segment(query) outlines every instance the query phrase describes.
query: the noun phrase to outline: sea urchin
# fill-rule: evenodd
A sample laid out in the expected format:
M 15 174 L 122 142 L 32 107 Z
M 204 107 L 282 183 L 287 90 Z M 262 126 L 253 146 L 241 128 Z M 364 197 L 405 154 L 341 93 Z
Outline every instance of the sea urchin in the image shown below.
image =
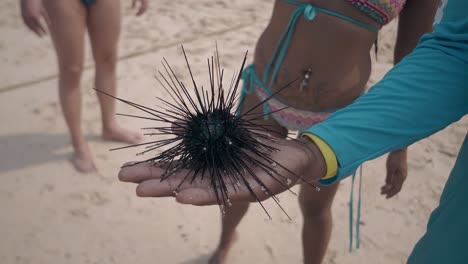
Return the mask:
M 270 216 L 245 177 L 247 174 L 254 179 L 264 192 L 271 196 L 284 212 L 278 200 L 265 184 L 259 179 L 252 168 L 256 167 L 270 175 L 273 179 L 288 189 L 288 179 L 276 171 L 274 167 L 280 167 L 289 172 L 293 173 L 270 157 L 270 153 L 278 150 L 268 144 L 274 141 L 269 133 L 275 133 L 266 126 L 257 124 L 256 120 L 263 119 L 263 115 L 252 114 L 252 110 L 261 105 L 276 93 L 241 115 L 236 115 L 240 107 L 238 94 L 241 75 L 245 65 L 247 54 L 246 52 L 239 72 L 233 75 L 227 93 L 223 86 L 224 71 L 220 66 L 218 51 L 208 61 L 208 68 L 210 85 L 208 90 L 198 86 L 195 81 L 183 45 L 182 50 L 191 80 L 195 96 L 191 96 L 187 87 L 180 79 L 165 59 L 163 59 L 164 75 L 160 70 L 156 78 L 160 84 L 170 95 L 174 102 L 170 102 L 162 98 L 157 98 L 165 106 L 162 110 L 157 110 L 109 95 L 114 98 L 144 112 L 150 116 L 140 116 L 120 114 L 126 116 L 164 122 L 169 126 L 143 128 L 149 132 L 144 135 L 169 135 L 173 137 L 114 149 L 112 150 L 134 147 L 144 147 L 142 154 L 165 147 L 169 147 L 149 159 L 137 163 L 150 162 L 161 164 L 165 166 L 166 170 L 162 176 L 161 181 L 165 180 L 181 170 L 188 168 L 191 172 L 186 175 L 180 183 L 179 187 L 186 181 L 193 182 L 197 177 L 208 178 L 217 198 L 218 203 L 222 208 L 231 204 L 226 183 L 230 183 L 236 192 L 239 188 L 247 188 L 254 199 L 259 202 L 269 217 Z

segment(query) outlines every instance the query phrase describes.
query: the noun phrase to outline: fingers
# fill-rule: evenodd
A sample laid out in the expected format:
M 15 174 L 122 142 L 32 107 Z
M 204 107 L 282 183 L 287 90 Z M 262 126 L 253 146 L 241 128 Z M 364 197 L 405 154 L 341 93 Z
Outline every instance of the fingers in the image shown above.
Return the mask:
M 202 181 L 201 176 L 197 176 L 192 183 L 193 172 L 189 170 L 182 170 L 177 173 L 170 176 L 161 181 L 161 178 L 165 172 L 166 168 L 145 163 L 130 165 L 133 163 L 127 163 L 121 170 L 118 176 L 121 181 L 126 182 L 137 183 L 136 194 L 140 197 L 175 197 L 179 203 L 197 205 L 213 205 L 224 201 L 218 201 L 216 193 L 212 185 L 209 177 L 205 177 Z M 256 197 L 252 196 L 246 183 L 237 185 L 226 183 L 227 192 L 231 202 L 251 202 L 262 201 L 269 198 L 271 195 L 255 181 L 248 182 L 250 189 L 254 192 Z M 278 187 L 276 182 L 270 180 L 264 180 L 272 193 L 276 195 Z M 220 190 L 217 195 L 221 197 Z
M 392 184 L 392 188 L 388 193 L 386 197 L 387 199 L 391 198 L 401 191 L 402 187 L 406 177 L 404 175 L 400 174 L 396 175 L 398 176 L 395 176 Z
M 387 185 L 382 186 L 381 191 L 381 195 L 384 195 L 387 199 L 389 198 L 389 194 L 391 193 L 393 189 L 393 185 L 389 184 L 385 184 Z
M 41 22 L 35 21 L 33 25 L 33 29 L 32 27 L 33 32 L 34 32 L 40 37 L 45 36 L 43 35 L 47 35 L 46 34 L 41 24 L 39 23 Z
M 177 192 L 175 190 L 178 184 L 174 183 L 173 179 L 169 179 L 162 181 L 159 179 L 151 179 L 141 183 L 137 186 L 136 191 L 137 196 L 142 197 L 172 197 L 176 196 Z
M 39 19 L 35 22 L 37 22 L 37 27 L 40 32 L 40 37 L 47 35 L 47 26 L 45 26 L 43 21 L 42 19 Z
M 44 28 L 42 26 L 40 20 L 40 18 L 31 17 L 27 17 L 23 19 L 28 28 L 40 37 L 41 37 L 46 34 L 46 32 Z
M 406 179 L 407 173 L 407 164 L 406 149 L 392 152 L 388 155 L 387 162 L 387 173 L 386 184 L 382 188 L 381 193 L 386 196 L 387 199 L 392 197 L 396 195 L 402 188 L 403 183 Z
M 51 26 L 51 21 L 45 9 L 43 9 L 41 13 L 44 20 L 48 28 L 49 27 Z
M 201 175 L 197 175 L 195 179 L 192 181 L 193 172 L 188 170 L 183 170 L 162 180 L 159 174 L 164 173 L 164 169 L 156 167 L 152 168 L 149 166 L 140 164 L 130 167 L 124 168 L 119 175 L 119 179 L 129 182 L 138 183 L 136 191 L 137 195 L 141 197 L 177 197 L 181 196 L 180 203 L 187 203 L 201 205 L 217 204 L 216 194 L 210 178 L 206 177 L 202 180 Z M 227 192 L 232 199 L 241 201 L 252 200 L 249 192 L 247 188 L 235 187 L 233 185 L 226 183 Z M 260 189 L 259 185 L 258 187 L 252 187 L 257 193 Z M 219 196 L 221 191 L 219 189 Z
M 386 196 L 387 200 L 390 192 L 392 191 L 393 187 L 393 180 L 395 172 L 391 171 L 387 171 L 387 175 L 385 181 L 385 185 L 381 187 L 381 194 Z
M 133 0 L 132 7 L 134 8 L 136 7 L 136 3 L 137 1 L 141 4 L 140 5 L 136 14 L 136 16 L 139 16 L 143 14 L 147 10 L 148 6 L 148 2 L 147 0 Z
M 130 162 L 125 164 L 124 164 L 120 171 L 118 175 L 119 180 L 124 182 L 128 182 L 139 183 L 147 180 L 154 179 L 160 179 L 166 170 L 167 169 L 148 163 L 142 163 L 135 165 L 131 165 L 134 164 Z
M 218 204 L 218 201 L 214 192 L 215 191 L 209 190 L 195 188 L 191 188 L 193 189 L 188 189 L 183 191 L 179 194 L 176 197 L 176 201 L 183 204 L 188 204 L 202 206 L 210 205 L 214 205 Z
M 50 21 L 45 10 L 41 10 L 43 11 L 32 12 L 34 13 L 28 12 L 23 13 L 23 18 L 24 22 L 28 28 L 40 37 L 47 35 L 47 26 L 50 25 Z
M 387 199 L 391 198 L 401 191 L 404 182 L 406 178 L 404 175 L 399 172 L 395 172 L 387 176 L 386 184 L 381 188 L 381 194 L 386 196 L 386 200 Z
M 143 197 L 163 197 L 174 196 L 175 192 L 188 188 L 210 189 L 211 187 L 208 179 L 201 180 L 201 177 L 197 177 L 193 182 L 191 182 L 193 174 L 191 170 L 182 169 L 162 180 L 161 179 L 167 174 L 167 168 L 144 162 L 134 165 L 131 163 L 126 163 L 120 171 L 118 175 L 119 180 L 125 182 L 135 183 L 139 184 L 136 191 L 138 196 Z
M 200 180 L 199 178 L 191 182 L 191 177 L 177 177 L 180 175 L 173 175 L 161 181 L 160 179 L 152 179 L 141 182 L 137 187 L 136 192 L 137 196 L 142 197 L 177 197 L 177 200 L 182 203 L 198 205 L 206 205 L 219 204 L 214 190 L 209 179 Z M 228 185 L 227 188 L 229 193 L 233 193 L 234 191 L 233 187 Z M 245 192 L 242 192 L 242 195 L 238 195 L 237 197 L 246 197 Z M 190 176 L 191 174 L 186 175 Z
M 261 202 L 279 193 L 283 192 L 286 188 L 270 178 L 266 178 L 262 180 L 264 187 L 251 178 L 248 178 L 246 182 L 235 184 L 226 183 L 227 195 L 226 201 L 218 201 L 214 188 L 210 185 L 204 185 L 200 189 L 201 184 L 188 186 L 186 189 L 183 185 L 176 197 L 177 202 L 184 204 L 188 204 L 200 206 L 220 204 L 226 203 L 228 206 L 230 203 L 247 202 Z M 217 194 L 221 197 L 220 193 Z
M 211 188 L 189 188 L 181 191 L 176 197 L 176 201 L 183 204 L 189 204 L 199 206 L 216 205 L 223 201 L 218 202 L 215 191 Z M 227 201 L 227 204 L 238 202 L 255 202 L 257 201 L 246 188 L 237 188 L 236 190 L 231 186 L 227 186 L 228 190 L 229 201 Z M 263 195 L 260 197 L 258 197 L 261 202 L 270 196 Z

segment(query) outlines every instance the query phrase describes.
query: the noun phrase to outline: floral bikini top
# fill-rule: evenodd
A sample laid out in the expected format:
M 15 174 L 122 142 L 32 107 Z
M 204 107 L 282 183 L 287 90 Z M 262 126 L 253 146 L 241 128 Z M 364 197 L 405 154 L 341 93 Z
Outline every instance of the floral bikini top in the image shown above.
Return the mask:
M 400 12 L 403 8 L 407 0 L 345 0 L 353 4 L 357 8 L 375 20 L 380 24 L 384 25 L 388 23 L 393 19 L 397 17 Z

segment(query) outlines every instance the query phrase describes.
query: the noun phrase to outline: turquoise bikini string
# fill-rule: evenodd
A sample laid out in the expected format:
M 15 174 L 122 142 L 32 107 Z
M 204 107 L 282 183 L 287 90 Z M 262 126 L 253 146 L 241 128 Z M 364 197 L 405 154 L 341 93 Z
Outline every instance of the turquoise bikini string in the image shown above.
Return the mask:
M 292 15 L 289 21 L 285 31 L 282 35 L 273 53 L 273 56 L 268 64 L 263 76 L 263 83 L 266 85 L 273 66 L 273 71 L 271 75 L 270 80 L 266 88 L 267 91 L 271 90 L 272 85 L 276 78 L 283 61 L 291 42 L 293 35 L 295 26 L 302 13 L 306 19 L 310 21 L 314 19 L 317 11 L 330 15 L 331 15 L 349 22 L 367 29 L 374 32 L 378 32 L 378 29 L 369 25 L 335 12 L 325 9 L 317 7 L 311 4 L 304 3 L 298 2 L 294 0 L 283 0 L 284 2 L 299 6 Z
M 271 89 L 279 71 L 292 39 L 295 25 L 302 14 L 309 20 L 314 19 L 316 13 L 315 8 L 311 5 L 300 5 L 293 13 L 277 45 L 276 46 L 271 59 L 267 65 L 266 69 L 263 76 L 263 81 L 258 84 L 266 85 L 265 89 L 267 93 L 267 96 L 271 96 Z M 256 83 L 260 82 L 257 78 L 253 65 L 249 65 L 243 72 L 242 76 L 243 82 L 239 103 L 242 104 L 246 94 L 250 94 L 254 91 Z M 268 120 L 269 107 L 267 103 L 263 103 L 264 113 L 264 119 Z M 240 113 L 240 106 L 237 111 L 238 116 Z M 270 77 L 271 70 L 273 70 L 273 72 Z M 250 87 L 247 89 L 247 85 Z
M 268 64 L 263 76 L 263 83 L 267 84 L 270 73 L 273 66 L 273 72 L 271 75 L 270 80 L 266 88 L 270 90 L 277 76 L 280 67 L 283 61 L 293 36 L 295 26 L 300 16 L 303 14 L 306 19 L 310 21 L 314 19 L 316 15 L 316 9 L 311 5 L 306 5 L 304 4 L 299 6 L 294 12 L 291 17 L 286 28 L 279 41 L 273 53 L 273 56 Z
M 362 183 L 363 165 L 360 166 L 359 184 L 358 203 L 357 217 L 356 228 L 356 248 L 359 249 L 360 247 L 360 227 L 361 209 L 361 197 Z
M 282 0 L 282 1 L 296 6 L 307 5 L 311 6 L 316 10 L 322 13 L 330 15 L 341 19 L 366 29 L 373 32 L 378 32 L 378 28 L 375 27 L 357 20 L 344 15 L 330 10 L 321 8 L 319 7 L 313 6 L 310 4 L 297 1 L 293 0 Z
M 350 233 L 349 249 L 350 253 L 352 251 L 353 241 L 353 218 L 354 188 L 354 183 L 356 175 L 356 171 L 352 176 L 351 185 L 350 199 L 349 204 L 349 235 Z M 358 202 L 357 214 L 356 227 L 356 248 L 360 248 L 360 227 L 361 205 L 361 200 L 362 178 L 362 164 L 359 169 L 359 181 Z
M 355 171 L 351 177 L 351 189 L 349 203 L 349 245 L 349 252 L 353 251 L 352 250 L 353 240 L 353 204 L 354 188 L 354 184 L 356 173 Z
M 240 95 L 239 100 L 238 106 L 236 112 L 236 116 L 240 116 L 243 104 L 245 97 L 246 93 L 250 95 L 254 91 L 256 82 L 256 76 L 253 64 L 250 64 L 242 71 L 241 78 L 243 81 Z M 267 103 L 264 103 L 264 109 L 266 104 Z
M 317 11 L 339 18 L 374 32 L 378 32 L 378 29 L 374 27 L 361 22 L 330 10 L 317 7 L 311 4 L 299 2 L 294 0 L 281 0 L 287 3 L 298 6 L 292 15 L 279 41 L 274 50 L 273 55 L 267 66 L 263 76 L 263 85 L 266 85 L 265 89 L 267 93 L 267 96 L 271 96 L 270 92 L 273 84 L 277 77 L 278 73 L 291 42 L 293 35 L 295 26 L 302 13 L 306 19 L 310 21 L 314 19 Z M 242 74 L 243 84 L 240 97 L 239 104 L 243 103 L 244 98 L 246 94 L 251 94 L 255 88 L 255 84 L 259 81 L 256 76 L 253 65 L 248 65 Z M 269 107 L 267 103 L 263 104 L 265 114 L 263 119 L 268 120 Z M 240 106 L 237 111 L 238 116 L 240 113 Z M 248 83 L 249 88 L 247 91 L 247 84 Z M 269 74 L 273 71 L 271 75 Z

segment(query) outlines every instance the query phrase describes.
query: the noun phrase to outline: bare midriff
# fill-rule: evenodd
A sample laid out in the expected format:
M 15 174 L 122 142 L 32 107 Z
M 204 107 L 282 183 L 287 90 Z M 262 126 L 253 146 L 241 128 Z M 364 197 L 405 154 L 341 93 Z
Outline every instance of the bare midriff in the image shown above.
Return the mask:
M 272 93 L 299 77 L 297 81 L 275 97 L 292 107 L 310 111 L 322 111 L 341 108 L 353 102 L 362 93 L 369 78 L 371 68 L 370 51 L 378 34 L 336 17 L 317 12 L 316 17 L 310 21 L 301 16 L 295 27 L 294 35 L 272 88 Z M 283 32 L 292 14 L 298 7 L 281 1 L 276 1 L 270 22 L 258 41 L 255 53 L 254 64 L 258 78 L 262 80 L 265 69 Z M 380 29 L 379 24 L 344 0 L 313 0 L 304 2 L 339 13 Z M 307 84 L 300 89 L 300 85 L 305 73 L 309 68 L 313 72 Z

